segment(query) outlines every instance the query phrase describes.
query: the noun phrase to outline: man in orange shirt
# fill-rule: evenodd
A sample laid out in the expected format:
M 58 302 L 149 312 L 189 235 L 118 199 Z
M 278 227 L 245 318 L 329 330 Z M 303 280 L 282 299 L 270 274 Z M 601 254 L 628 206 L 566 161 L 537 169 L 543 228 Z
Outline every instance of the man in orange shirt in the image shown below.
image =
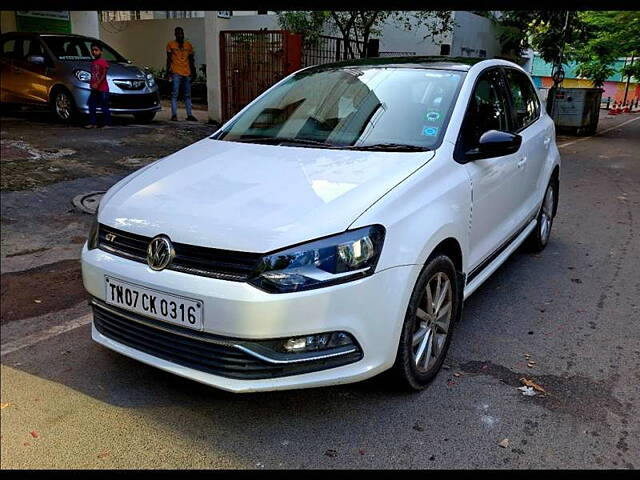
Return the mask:
M 167 63 L 166 68 L 169 81 L 172 82 L 172 96 L 171 103 L 172 115 L 171 120 L 177 121 L 177 99 L 181 83 L 183 85 L 184 91 L 184 100 L 187 113 L 186 121 L 198 121 L 192 114 L 191 91 L 191 80 L 195 80 L 196 76 L 196 71 L 194 63 L 194 52 L 192 44 L 184 39 L 184 30 L 180 27 L 176 27 L 174 31 L 175 36 L 175 40 L 168 43 L 166 48 L 167 52 Z

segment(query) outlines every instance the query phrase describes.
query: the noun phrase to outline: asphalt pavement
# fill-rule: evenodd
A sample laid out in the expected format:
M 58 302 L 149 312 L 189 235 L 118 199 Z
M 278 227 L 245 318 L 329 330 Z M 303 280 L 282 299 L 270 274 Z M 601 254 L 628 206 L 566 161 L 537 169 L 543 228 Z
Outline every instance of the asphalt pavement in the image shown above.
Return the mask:
M 271 469 L 288 468 L 640 468 L 640 115 L 629 114 L 603 118 L 596 137 L 558 137 L 562 159 L 560 202 L 549 245 L 541 254 L 516 253 L 467 301 L 444 367 L 428 389 L 418 394 L 395 391 L 383 375 L 361 383 L 315 389 L 240 395 L 228 393 L 171 375 L 115 353 L 92 342 L 86 301 L 66 276 L 74 266 L 58 262 L 77 259 L 82 232 L 91 217 L 68 210 L 71 193 L 106 187 L 125 174 L 114 170 L 102 176 L 65 179 L 36 188 L 2 192 L 3 245 L 2 302 L 20 298 L 3 310 L 2 332 L 0 468 L 208 468 Z M 545 390 L 533 396 L 522 395 L 522 377 Z M 31 217 L 20 206 L 41 198 Z M 41 277 L 54 286 L 48 289 L 38 283 Z M 31 238 L 46 238 L 46 247 Z

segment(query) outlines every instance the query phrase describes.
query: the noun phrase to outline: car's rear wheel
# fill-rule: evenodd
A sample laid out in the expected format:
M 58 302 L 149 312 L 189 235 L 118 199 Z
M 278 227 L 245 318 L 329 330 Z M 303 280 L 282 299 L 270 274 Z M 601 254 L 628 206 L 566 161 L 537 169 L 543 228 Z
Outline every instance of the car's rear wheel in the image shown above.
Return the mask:
M 156 112 L 143 112 L 139 113 L 135 113 L 134 116 L 135 120 L 140 123 L 150 123 L 155 118 Z
M 555 208 L 557 196 L 557 191 L 558 185 L 556 180 L 552 178 L 546 190 L 542 205 L 538 214 L 536 226 L 526 239 L 524 245 L 525 251 L 538 252 L 543 250 L 548 243 L 555 213 Z
M 403 386 L 416 390 L 423 390 L 436 375 L 443 363 L 450 344 L 454 326 L 460 316 L 462 308 L 462 297 L 459 293 L 462 287 L 459 283 L 454 265 L 449 257 L 440 254 L 429 260 L 420 274 L 413 291 L 406 314 L 393 373 Z
M 73 98 L 69 91 L 64 88 L 58 88 L 53 93 L 51 100 L 51 110 L 57 120 L 66 123 L 70 123 L 76 119 L 76 110 Z

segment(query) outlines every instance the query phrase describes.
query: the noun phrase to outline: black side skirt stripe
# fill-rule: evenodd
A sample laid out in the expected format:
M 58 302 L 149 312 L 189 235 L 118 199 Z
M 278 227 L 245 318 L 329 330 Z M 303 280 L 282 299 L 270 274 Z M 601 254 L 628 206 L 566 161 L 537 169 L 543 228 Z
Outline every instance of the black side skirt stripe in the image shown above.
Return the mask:
M 467 279 L 467 285 L 485 269 L 489 265 L 507 248 L 512 244 L 515 240 L 527 227 L 535 217 L 531 217 L 525 224 L 497 249 L 484 260 L 468 274 Z

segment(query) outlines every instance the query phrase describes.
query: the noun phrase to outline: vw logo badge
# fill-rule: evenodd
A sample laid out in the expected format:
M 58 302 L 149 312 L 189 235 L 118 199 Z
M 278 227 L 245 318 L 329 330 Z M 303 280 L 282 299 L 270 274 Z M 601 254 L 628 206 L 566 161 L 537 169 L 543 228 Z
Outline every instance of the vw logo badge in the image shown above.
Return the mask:
M 171 242 L 167 236 L 163 235 L 158 235 L 152 239 L 147 248 L 147 262 L 150 268 L 154 270 L 159 271 L 169 266 L 175 256 L 175 251 Z

